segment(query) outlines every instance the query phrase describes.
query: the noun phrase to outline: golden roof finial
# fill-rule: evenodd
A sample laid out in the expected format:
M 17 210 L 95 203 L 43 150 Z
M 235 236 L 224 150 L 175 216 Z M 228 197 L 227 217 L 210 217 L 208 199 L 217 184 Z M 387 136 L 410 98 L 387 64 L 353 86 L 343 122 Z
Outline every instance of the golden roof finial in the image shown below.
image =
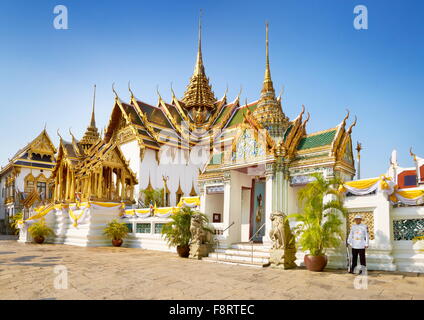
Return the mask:
M 60 140 L 64 140 L 63 139 L 59 132 L 59 127 L 57 130 L 57 135 L 59 136 Z
M 413 153 L 412 148 L 411 146 L 410 148 L 410 154 L 415 162 L 416 160 L 417 162 L 417 157 L 415 153 Z
M 95 118 L 95 109 L 96 93 L 96 84 L 94 84 L 94 92 L 93 97 L 92 112 L 90 126 L 92 127 L 96 127 Z
M 115 89 L 115 84 L 113 81 L 112 86 L 112 90 L 115 95 L 115 99 L 119 99 L 118 95 Z
M 131 95 L 131 99 L 135 98 L 134 97 L 134 94 L 131 88 L 130 81 L 128 81 L 128 89 Z

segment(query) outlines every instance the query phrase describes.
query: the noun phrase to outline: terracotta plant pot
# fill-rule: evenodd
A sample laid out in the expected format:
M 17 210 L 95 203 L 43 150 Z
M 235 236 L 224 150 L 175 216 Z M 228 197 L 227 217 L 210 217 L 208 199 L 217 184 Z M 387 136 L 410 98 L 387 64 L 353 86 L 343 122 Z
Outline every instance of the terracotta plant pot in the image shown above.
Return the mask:
M 189 255 L 190 251 L 190 247 L 187 245 L 183 246 L 177 246 L 177 252 L 180 257 L 187 258 Z
M 113 239 L 112 242 L 113 246 L 118 247 L 120 247 L 122 245 L 123 241 L 122 239 Z
M 44 241 L 46 239 L 42 236 L 36 236 L 35 238 L 34 236 L 34 241 L 38 244 L 42 244 Z
M 327 264 L 328 260 L 326 255 L 315 256 L 309 255 L 305 255 L 304 260 L 305 265 L 308 270 L 311 271 L 319 272 L 323 271 L 325 267 Z

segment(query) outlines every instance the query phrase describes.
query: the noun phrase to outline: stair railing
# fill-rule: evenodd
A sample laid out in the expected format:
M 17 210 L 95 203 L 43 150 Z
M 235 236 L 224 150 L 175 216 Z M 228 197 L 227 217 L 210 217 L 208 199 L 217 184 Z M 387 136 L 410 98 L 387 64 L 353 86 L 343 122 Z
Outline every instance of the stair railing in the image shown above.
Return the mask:
M 266 222 L 264 222 L 261 226 L 249 240 L 248 242 L 252 243 L 251 244 L 251 261 L 253 265 L 253 243 L 254 245 L 253 239 L 266 224 Z
M 222 229 L 222 234 L 232 226 L 236 223 L 233 221 L 232 223 L 223 230 Z M 218 237 L 216 239 L 218 246 L 217 244 L 217 249 L 219 249 L 220 243 Z M 214 252 L 216 253 L 216 261 L 218 261 L 218 251 Z

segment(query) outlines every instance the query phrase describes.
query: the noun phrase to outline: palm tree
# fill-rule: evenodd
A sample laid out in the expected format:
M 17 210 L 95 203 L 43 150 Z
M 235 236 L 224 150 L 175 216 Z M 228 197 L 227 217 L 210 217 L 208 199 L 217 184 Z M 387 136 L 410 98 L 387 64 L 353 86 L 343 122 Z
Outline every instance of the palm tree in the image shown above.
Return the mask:
M 344 236 L 343 231 L 341 227 L 343 223 L 342 215 L 347 217 L 347 210 L 343 205 L 343 195 L 338 192 L 338 188 L 343 182 L 340 178 L 336 177 L 329 179 L 325 179 L 321 173 L 315 173 L 311 175 L 315 179 L 298 192 L 299 207 L 303 212 L 290 215 L 289 216 L 300 222 L 295 228 L 295 233 L 298 238 L 298 242 L 304 251 L 309 251 L 311 256 L 321 256 L 325 254 L 325 250 L 329 248 L 334 248 L 339 246 Z

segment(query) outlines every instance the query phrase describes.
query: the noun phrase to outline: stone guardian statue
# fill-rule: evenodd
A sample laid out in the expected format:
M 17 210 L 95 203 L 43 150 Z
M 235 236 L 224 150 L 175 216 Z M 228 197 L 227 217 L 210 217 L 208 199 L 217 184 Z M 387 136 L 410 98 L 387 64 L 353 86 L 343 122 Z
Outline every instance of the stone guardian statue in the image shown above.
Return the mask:
M 276 211 L 271 214 L 272 227 L 269 236 L 273 243 L 270 252 L 270 263 L 271 267 L 279 268 L 284 269 L 289 269 L 297 267 L 295 263 L 296 257 L 295 258 L 296 251 L 295 240 L 294 236 L 291 231 L 288 220 L 286 219 L 286 215 L 282 212 Z

